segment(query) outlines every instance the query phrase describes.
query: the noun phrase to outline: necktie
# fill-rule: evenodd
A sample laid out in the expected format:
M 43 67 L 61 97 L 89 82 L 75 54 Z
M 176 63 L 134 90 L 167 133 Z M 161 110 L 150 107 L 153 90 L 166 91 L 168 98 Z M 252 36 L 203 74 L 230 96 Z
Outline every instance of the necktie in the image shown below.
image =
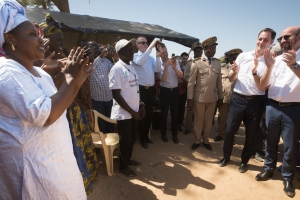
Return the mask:
M 209 64 L 211 64 L 211 58 L 209 56 L 208 59 Z

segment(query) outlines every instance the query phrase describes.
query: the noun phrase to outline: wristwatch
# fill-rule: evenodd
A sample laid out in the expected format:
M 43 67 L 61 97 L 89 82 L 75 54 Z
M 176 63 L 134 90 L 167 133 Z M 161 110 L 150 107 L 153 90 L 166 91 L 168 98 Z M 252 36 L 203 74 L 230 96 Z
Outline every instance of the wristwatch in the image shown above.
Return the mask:
M 289 67 L 293 70 L 297 69 L 300 65 L 296 62 L 293 66 Z

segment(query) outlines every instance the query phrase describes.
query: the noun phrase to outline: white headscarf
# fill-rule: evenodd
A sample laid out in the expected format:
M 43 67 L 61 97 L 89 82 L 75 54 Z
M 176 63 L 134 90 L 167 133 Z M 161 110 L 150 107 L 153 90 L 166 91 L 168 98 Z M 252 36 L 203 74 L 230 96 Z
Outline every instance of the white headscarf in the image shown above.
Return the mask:
M 24 9 L 17 1 L 13 0 L 0 0 L 0 47 L 2 47 L 4 42 L 5 42 L 4 33 L 6 33 L 10 31 L 23 22 L 28 20 L 25 16 L 25 11 Z

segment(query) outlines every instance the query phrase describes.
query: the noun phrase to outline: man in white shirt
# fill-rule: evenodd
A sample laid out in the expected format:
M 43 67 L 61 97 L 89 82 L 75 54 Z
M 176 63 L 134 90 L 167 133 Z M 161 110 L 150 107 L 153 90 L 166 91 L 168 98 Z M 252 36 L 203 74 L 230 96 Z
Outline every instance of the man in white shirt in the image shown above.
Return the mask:
M 275 31 L 269 28 L 264 28 L 258 35 L 256 43 L 256 47 L 254 51 L 241 53 L 232 65 L 229 75 L 229 81 L 235 81 L 235 85 L 233 91 L 233 95 L 231 99 L 228 115 L 226 131 L 224 140 L 223 153 L 224 157 L 219 163 L 220 168 L 226 166 L 230 159 L 233 147 L 234 135 L 238 130 L 242 121 L 245 123 L 245 135 L 246 136 L 244 146 L 241 157 L 241 164 L 238 172 L 243 173 L 248 170 L 247 164 L 253 153 L 255 140 L 263 110 L 263 104 L 266 87 L 263 87 L 260 82 L 260 78 L 264 72 L 266 68 L 264 53 L 273 42 L 276 35 Z
M 149 148 L 147 143 L 154 143 L 149 139 L 148 135 L 152 120 L 154 98 L 156 90 L 154 86 L 155 82 L 155 78 L 154 74 L 161 71 L 161 60 L 160 58 L 161 52 L 157 51 L 155 60 L 151 55 L 152 50 L 159 41 L 160 40 L 153 40 L 149 47 L 147 40 L 144 36 L 139 36 L 136 41 L 136 45 L 139 51 L 136 54 L 135 52 L 132 64 L 139 78 L 139 89 L 141 101 L 145 103 L 146 113 L 146 117 L 138 122 L 138 128 L 140 136 L 140 141 L 143 148 L 147 149 Z
M 266 108 L 266 125 L 267 127 L 264 172 L 260 173 L 256 176 L 256 181 L 264 181 L 272 177 L 273 173 L 276 168 L 278 147 L 278 143 L 281 135 L 284 145 L 284 157 L 281 171 L 284 182 L 284 191 L 288 196 L 293 197 L 295 194 L 295 190 L 292 183 L 296 168 L 300 134 L 300 78 L 300 27 L 292 26 L 283 30 L 278 40 L 284 53 L 274 59 L 267 50 L 266 54 L 266 60 L 267 68 L 261 79 L 262 85 L 265 86 L 269 86 L 267 107 Z
M 179 101 L 178 82 L 178 78 L 182 79 L 183 75 L 180 66 L 177 60 L 173 56 L 170 60 L 168 57 L 168 53 L 167 49 L 164 44 L 162 44 L 163 48 L 162 56 L 161 56 L 163 64 L 162 63 L 161 76 L 160 92 L 161 104 L 161 137 L 164 142 L 168 142 L 168 139 L 166 135 L 167 129 L 167 120 L 169 108 L 171 113 L 171 128 L 173 139 L 173 141 L 176 145 L 178 142 L 177 134 L 178 126 L 177 128 L 178 120 L 178 105 Z
M 111 118 L 117 120 L 119 138 L 120 152 L 119 158 L 120 160 L 120 172 L 129 177 L 136 176 L 136 173 L 127 166 L 130 165 L 139 166 L 140 163 L 131 159 L 134 144 L 136 139 L 137 129 L 137 125 L 138 121 L 143 117 L 144 113 L 144 104 L 140 102 L 139 92 L 138 77 L 135 71 L 130 62 L 133 58 L 134 51 L 133 50 L 133 46 L 135 43 L 135 38 L 129 41 L 122 39 L 117 42 L 115 47 L 116 51 L 120 58 L 120 59 L 112 68 L 109 74 L 109 87 L 112 91 L 113 96 L 114 100 L 111 114 Z

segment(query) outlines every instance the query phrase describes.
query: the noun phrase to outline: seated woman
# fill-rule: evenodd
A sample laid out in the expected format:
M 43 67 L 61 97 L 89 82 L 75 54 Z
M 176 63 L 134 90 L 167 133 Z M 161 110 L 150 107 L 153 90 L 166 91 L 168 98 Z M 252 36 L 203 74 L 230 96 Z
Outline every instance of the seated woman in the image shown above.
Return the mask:
M 24 8 L 14 0 L 0 0 L 0 46 L 4 49 L 6 56 L 0 58 L 0 140 L 1 147 L 0 152 L 0 199 L 51 199 L 55 198 L 66 199 L 86 199 L 83 181 L 74 156 L 71 137 L 65 110 L 72 104 L 79 89 L 86 79 L 94 71 L 89 71 L 91 64 L 88 64 L 88 58 L 82 59 L 83 51 L 79 47 L 76 51 L 72 50 L 62 66 L 62 73 L 65 79 L 58 91 L 50 77 L 43 69 L 33 66 L 33 60 L 43 58 L 45 52 L 43 42 L 35 26 L 25 17 Z

